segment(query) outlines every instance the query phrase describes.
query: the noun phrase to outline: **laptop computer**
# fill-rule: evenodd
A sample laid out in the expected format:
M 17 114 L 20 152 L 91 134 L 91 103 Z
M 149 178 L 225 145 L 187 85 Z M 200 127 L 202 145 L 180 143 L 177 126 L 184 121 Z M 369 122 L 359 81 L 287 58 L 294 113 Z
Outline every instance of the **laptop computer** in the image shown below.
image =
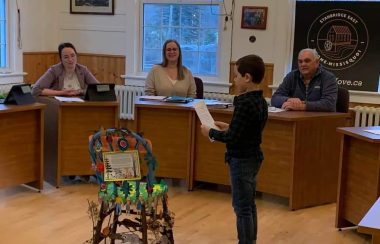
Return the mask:
M 0 104 L 7 104 L 22 105 L 31 104 L 35 102 L 35 98 L 32 96 L 31 91 L 31 86 L 28 84 L 19 84 L 17 85 L 13 85 L 10 90 L 5 99 L 0 99 Z
M 89 84 L 87 87 L 86 92 L 84 98 L 84 100 L 89 101 L 116 101 L 115 86 L 115 84 L 106 84 L 102 83 L 104 84 Z

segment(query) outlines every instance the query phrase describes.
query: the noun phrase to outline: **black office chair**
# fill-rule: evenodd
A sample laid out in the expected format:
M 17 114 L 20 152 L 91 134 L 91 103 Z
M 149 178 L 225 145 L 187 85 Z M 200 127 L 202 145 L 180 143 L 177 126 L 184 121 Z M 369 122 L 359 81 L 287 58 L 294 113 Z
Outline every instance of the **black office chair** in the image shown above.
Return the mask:
M 195 82 L 196 86 L 196 98 L 198 99 L 202 99 L 204 98 L 203 91 L 203 83 L 202 79 L 201 79 L 198 77 L 194 77 Z
M 337 99 L 336 108 L 336 112 L 338 112 L 347 113 L 349 109 L 349 92 L 347 89 L 340 87 L 338 87 Z

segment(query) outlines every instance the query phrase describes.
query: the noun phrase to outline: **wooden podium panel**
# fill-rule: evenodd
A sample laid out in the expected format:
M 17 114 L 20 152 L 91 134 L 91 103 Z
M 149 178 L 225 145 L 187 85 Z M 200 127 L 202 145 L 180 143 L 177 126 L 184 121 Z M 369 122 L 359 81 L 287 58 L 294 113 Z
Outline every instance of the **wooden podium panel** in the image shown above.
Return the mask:
M 269 118 L 263 132 L 262 144 L 261 145 L 264 155 L 264 161 L 258 175 L 257 190 L 259 191 L 289 198 L 290 194 L 290 186 L 292 181 L 291 176 L 291 170 L 294 159 L 294 153 L 293 149 L 295 142 L 293 122 L 286 122 Z
M 88 148 L 88 137 L 103 126 L 103 128 L 115 128 L 118 124 L 118 102 L 60 102 L 53 98 L 47 97 L 39 97 L 38 100 L 47 104 L 47 112 L 45 118 L 45 151 L 45 180 L 51 184 L 59 187 L 61 176 L 78 175 L 90 175 L 94 174 L 91 165 Z
M 376 135 L 371 133 L 365 132 L 366 129 L 376 129 L 380 130 L 380 127 L 346 127 L 344 128 L 338 128 L 337 131 L 343 134 L 341 141 L 341 152 L 340 161 L 338 193 L 336 217 L 336 227 L 339 228 L 357 225 L 380 195 L 380 135 Z
M 264 161 L 258 175 L 257 190 L 259 191 L 289 198 L 289 209 L 297 209 L 336 201 L 336 196 L 339 156 L 339 138 L 335 128 L 346 125 L 347 114 L 310 112 L 284 112 L 282 113 L 270 113 L 266 126 L 263 133 L 262 149 L 264 153 Z M 201 135 L 197 128 L 195 133 L 194 180 L 223 184 L 229 184 L 228 168 L 224 163 L 225 145 L 217 142 L 211 143 Z M 214 119 L 226 122 L 230 121 L 232 111 L 224 110 L 210 110 Z M 198 120 L 195 127 L 199 127 Z
M 185 105 L 167 104 L 151 102 L 136 101 L 136 112 L 137 132 L 141 133 L 152 142 L 153 151 L 158 163 L 158 167 L 155 172 L 155 176 L 186 179 L 189 184 L 191 163 L 192 157 L 192 147 L 194 119 L 195 115 L 189 106 Z
M 196 118 L 195 136 L 194 161 L 194 171 L 193 180 L 220 184 L 225 185 L 230 185 L 229 166 L 225 162 L 225 158 L 226 144 L 216 141 L 211 143 L 209 139 L 201 134 L 200 128 L 201 124 L 198 118 Z M 231 112 L 225 113 L 212 112 L 213 120 L 229 123 L 231 119 Z
M 5 187 L 13 186 L 21 184 L 27 184 L 40 190 L 43 190 L 43 164 L 44 160 L 43 155 L 43 132 L 44 123 L 43 118 L 45 105 L 37 103 L 29 105 L 0 105 L 0 132 L 1 136 L 0 143 L 0 188 Z
M 60 175 L 90 175 L 94 174 L 91 165 L 88 148 L 88 140 L 89 136 L 101 128 L 116 128 L 118 121 L 118 107 L 116 102 L 87 102 L 83 103 L 60 103 L 58 119 L 59 121 L 58 128 L 58 162 Z
M 341 113 L 307 112 L 289 112 L 270 113 L 268 121 L 263 133 L 262 147 L 264 154 L 264 161 L 258 176 L 257 190 L 289 198 L 289 209 L 295 209 L 335 202 L 337 193 L 340 137 L 336 131 L 337 127 L 346 125 L 349 115 Z M 189 190 L 193 188 L 194 181 L 201 181 L 226 185 L 230 184 L 228 165 L 225 164 L 225 144 L 217 142 L 211 143 L 208 138 L 201 135 L 200 128 L 200 123 L 193 108 L 194 103 L 184 104 L 172 104 L 150 101 L 136 101 L 136 111 L 137 131 L 142 133 L 152 141 L 154 154 L 160 163 L 157 172 L 158 176 L 177 178 L 187 178 Z M 230 122 L 232 114 L 232 108 L 226 109 L 209 109 L 215 120 Z
M 293 130 L 293 143 L 292 148 L 293 160 L 289 162 L 291 179 L 290 184 L 290 194 L 289 205 L 290 209 L 296 209 L 314 206 L 329 203 L 336 201 L 337 192 L 340 138 L 336 130 L 337 127 L 347 125 L 348 114 L 322 113 L 312 113 L 308 114 L 305 112 L 297 115 L 291 123 Z M 264 161 L 264 163 L 269 162 L 274 163 L 276 157 L 271 157 L 272 154 L 267 154 L 268 161 Z

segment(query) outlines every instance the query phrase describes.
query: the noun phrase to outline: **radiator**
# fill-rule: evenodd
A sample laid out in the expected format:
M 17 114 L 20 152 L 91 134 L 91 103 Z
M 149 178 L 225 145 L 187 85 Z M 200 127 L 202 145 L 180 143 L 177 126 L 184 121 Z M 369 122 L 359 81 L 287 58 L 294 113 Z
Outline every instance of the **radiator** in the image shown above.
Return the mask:
M 117 85 L 115 89 L 116 94 L 118 98 L 119 104 L 119 111 L 120 119 L 134 120 L 134 103 L 136 96 L 140 96 L 144 95 L 144 87 L 140 86 Z M 204 99 L 214 99 L 225 102 L 233 102 L 234 95 L 227 94 L 223 93 L 218 93 L 204 92 Z
M 361 106 L 357 106 L 352 109 L 355 113 L 355 127 L 357 127 L 378 126 L 379 125 L 380 113 L 380 108 Z
M 120 119 L 123 119 L 134 120 L 134 103 L 136 96 L 141 96 L 145 94 L 144 91 L 144 87 L 139 86 L 135 86 L 117 85 L 115 89 L 116 95 L 118 97 L 119 105 L 119 113 Z

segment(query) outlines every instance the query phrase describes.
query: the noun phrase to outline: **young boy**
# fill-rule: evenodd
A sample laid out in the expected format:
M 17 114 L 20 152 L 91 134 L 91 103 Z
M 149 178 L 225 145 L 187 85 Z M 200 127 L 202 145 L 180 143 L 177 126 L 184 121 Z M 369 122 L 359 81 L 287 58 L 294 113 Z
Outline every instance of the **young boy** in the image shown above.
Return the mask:
M 222 122 L 216 121 L 215 124 L 221 130 L 216 130 L 204 125 L 200 126 L 203 135 L 215 140 L 226 143 L 226 161 L 229 165 L 230 171 L 232 195 L 232 203 L 237 219 L 237 229 L 239 244 L 249 244 L 256 243 L 257 231 L 257 217 L 255 200 L 256 182 L 256 177 L 263 160 L 263 154 L 260 147 L 262 139 L 262 132 L 266 123 L 268 114 L 268 107 L 262 91 L 259 87 L 265 72 L 265 68 L 263 60 L 259 56 L 253 55 L 249 55 L 239 59 L 236 63 L 234 70 L 235 76 L 234 80 L 237 91 L 237 95 L 234 100 L 234 110 L 230 124 Z

